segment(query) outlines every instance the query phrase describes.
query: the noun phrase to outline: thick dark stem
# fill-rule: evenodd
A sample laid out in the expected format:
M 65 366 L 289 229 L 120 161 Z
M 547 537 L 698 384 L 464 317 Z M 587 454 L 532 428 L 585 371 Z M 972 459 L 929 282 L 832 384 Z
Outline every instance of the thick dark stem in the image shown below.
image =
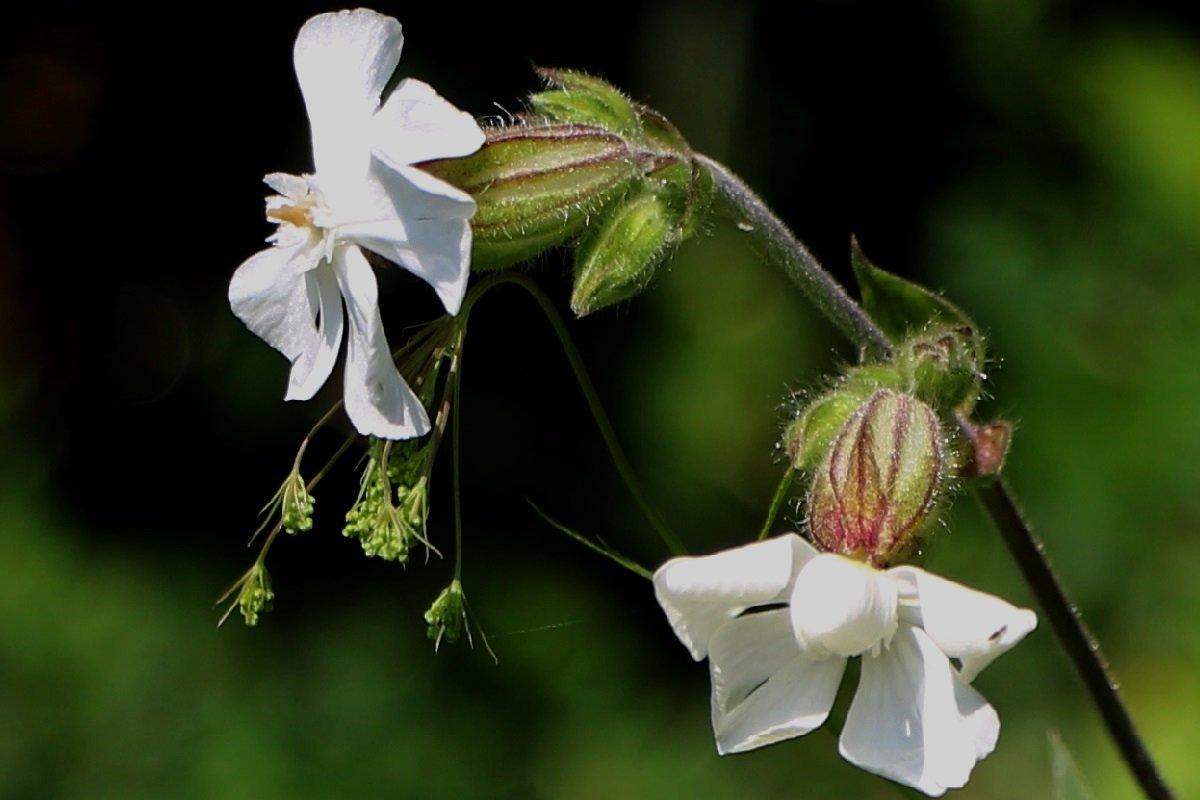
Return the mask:
M 1075 606 L 1071 604 L 1050 565 L 1041 542 L 1037 540 L 1021 513 L 1011 492 L 1002 481 L 975 489 L 976 497 L 992 521 L 1032 590 L 1052 628 L 1089 692 L 1118 748 L 1147 797 L 1156 800 L 1169 800 L 1174 796 L 1159 772 L 1137 730 L 1100 653 L 1098 644 L 1088 630 Z
M 1091 696 L 1117 747 L 1149 800 L 1171 800 L 1174 796 L 1161 776 L 1118 693 L 1116 683 L 1109 675 L 1097 643 L 1087 630 L 1077 609 L 1071 605 L 1050 566 L 1042 547 L 1019 512 L 1015 498 L 1002 480 L 975 490 L 976 496 L 996 527 L 1051 624 L 1052 629 Z M 768 259 L 778 265 L 813 300 L 816 306 L 856 344 L 881 356 L 889 356 L 893 348 L 885 333 L 842 288 L 751 189 L 726 167 L 708 157 L 696 155 L 698 162 L 712 174 L 719 196 L 732 211 L 732 218 L 767 250 Z

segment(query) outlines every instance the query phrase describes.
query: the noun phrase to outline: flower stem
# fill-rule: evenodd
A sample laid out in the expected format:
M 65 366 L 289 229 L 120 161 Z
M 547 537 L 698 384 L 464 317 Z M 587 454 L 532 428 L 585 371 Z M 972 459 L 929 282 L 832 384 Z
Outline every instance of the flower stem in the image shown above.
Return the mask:
M 976 497 L 1000 534 L 1047 617 L 1054 632 L 1096 706 L 1117 747 L 1146 797 L 1152 800 L 1170 800 L 1174 796 L 1155 765 L 1124 704 L 1100 654 L 1099 645 L 1085 627 L 1078 609 L 1072 605 L 1050 566 L 1043 547 L 1019 512 L 1016 499 L 1003 480 L 975 488 Z M 699 154 L 696 158 L 712 175 L 718 194 L 741 229 L 747 230 L 766 251 L 768 259 L 780 267 L 845 335 L 865 350 L 886 358 L 893 348 L 885 333 L 840 286 L 785 225 L 745 183 L 722 164 Z
M 562 318 L 538 285 L 526 276 L 517 272 L 505 272 L 492 275 L 477 285 L 472 296 L 468 298 L 461 313 L 467 313 L 471 304 L 488 290 L 500 284 L 509 283 L 523 287 L 537 303 L 555 332 L 615 468 L 643 515 L 672 555 L 682 555 L 687 551 L 646 497 L 620 444 L 579 353 Z
M 1055 633 L 1093 699 L 1119 749 L 1146 796 L 1155 800 L 1169 800 L 1173 795 L 1153 761 L 1118 693 L 1118 685 L 1109 673 L 1100 651 L 1098 643 L 1088 630 L 1077 608 L 1068 599 L 1045 554 L 1043 545 L 1032 533 L 1012 494 L 1002 480 L 976 489 L 975 496 L 991 519 L 1042 607 Z
M 891 353 L 892 345 L 884 333 L 864 311 L 841 287 L 790 230 L 748 186 L 725 166 L 698 153 L 695 157 L 713 176 L 719 199 L 732 210 L 741 230 L 747 230 L 766 251 L 768 259 L 778 265 L 785 273 L 844 334 L 859 346 L 885 357 Z

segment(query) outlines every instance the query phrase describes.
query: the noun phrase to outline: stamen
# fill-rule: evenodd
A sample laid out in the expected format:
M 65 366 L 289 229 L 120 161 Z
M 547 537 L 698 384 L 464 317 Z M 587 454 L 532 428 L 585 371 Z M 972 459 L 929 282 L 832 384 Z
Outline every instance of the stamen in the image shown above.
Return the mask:
M 268 219 L 283 223 L 288 223 L 298 227 L 313 227 L 313 221 L 310 206 L 285 206 L 280 208 L 268 210 L 265 215 Z

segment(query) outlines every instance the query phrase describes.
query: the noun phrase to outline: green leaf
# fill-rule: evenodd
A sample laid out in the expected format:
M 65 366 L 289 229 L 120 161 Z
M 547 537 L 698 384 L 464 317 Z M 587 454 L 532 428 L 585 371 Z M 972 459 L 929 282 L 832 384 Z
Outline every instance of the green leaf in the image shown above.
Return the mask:
M 851 263 L 860 288 L 862 306 L 894 343 L 898 343 L 912 333 L 922 331 L 933 324 L 963 326 L 978 330 L 973 321 L 956 306 L 943 297 L 913 282 L 906 280 L 877 267 L 866 258 L 856 240 L 851 241 Z

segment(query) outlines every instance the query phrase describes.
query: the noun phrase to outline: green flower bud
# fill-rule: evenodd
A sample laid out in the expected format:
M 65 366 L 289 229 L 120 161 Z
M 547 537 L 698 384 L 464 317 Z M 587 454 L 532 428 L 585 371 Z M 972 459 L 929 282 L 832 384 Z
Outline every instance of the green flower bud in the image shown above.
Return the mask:
M 832 443 L 846 421 L 863 402 L 865 395 L 852 391 L 834 391 L 820 398 L 805 409 L 785 430 L 783 444 L 793 469 L 811 471 L 827 453 Z
M 575 281 L 571 299 L 572 310 L 581 317 L 639 293 L 651 279 L 657 266 L 680 239 L 677 215 L 663 197 L 652 191 L 643 191 L 619 204 L 600 225 L 586 235 L 577 248 L 575 262 Z
M 544 68 L 539 68 L 535 71 L 551 88 L 531 95 L 528 100 L 531 112 L 553 122 L 573 124 L 593 125 L 629 137 L 639 137 L 643 130 L 638 107 L 620 91 L 603 80 L 576 71 Z
M 538 126 L 522 125 L 486 130 L 487 140 L 479 152 L 464 158 L 424 163 L 423 169 L 470 194 L 478 205 L 472 223 L 473 237 L 472 266 L 476 269 L 499 268 L 532 258 L 550 248 L 570 242 L 606 204 L 625 193 L 644 172 L 643 161 L 622 137 L 597 127 L 570 124 Z
M 467 628 L 465 598 L 461 583 L 456 577 L 438 596 L 423 616 L 428 626 L 427 636 L 435 642 L 435 652 L 443 640 L 452 643 L 456 642 Z
M 428 508 L 428 470 L 430 455 L 430 445 L 411 440 L 391 442 L 372 438 L 369 457 L 363 476 L 359 495 L 353 507 L 347 513 L 343 536 L 359 539 L 365 555 L 390 561 L 407 562 L 409 549 L 419 542 L 431 547 L 425 536 Z
M 808 524 L 814 541 L 826 551 L 863 559 L 876 567 L 886 567 L 920 550 L 921 534 L 928 529 L 943 487 L 945 447 L 937 415 L 930 407 L 913 396 L 882 389 L 877 391 L 845 420 L 813 479 L 808 498 Z
M 977 333 L 968 326 L 935 328 L 905 340 L 898 349 L 894 362 L 910 391 L 938 408 L 947 410 L 956 409 L 969 413 L 978 398 L 982 376 L 980 371 L 979 354 L 982 350 Z
M 256 562 L 243 580 L 237 601 L 237 605 L 246 625 L 251 627 L 256 626 L 259 614 L 271 610 L 274 598 L 268 571 L 262 563 Z

